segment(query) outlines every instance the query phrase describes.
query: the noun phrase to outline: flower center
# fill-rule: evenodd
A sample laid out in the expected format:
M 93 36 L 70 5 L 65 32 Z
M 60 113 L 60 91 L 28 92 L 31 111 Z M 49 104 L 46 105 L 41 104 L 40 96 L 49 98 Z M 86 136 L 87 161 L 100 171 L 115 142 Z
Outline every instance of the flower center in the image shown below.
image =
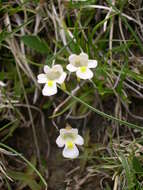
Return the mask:
M 75 65 L 76 67 L 80 67 L 81 65 L 80 59 L 78 59 L 75 61 Z
M 47 78 L 50 80 L 54 80 L 60 78 L 61 74 L 61 72 L 57 71 L 51 69 L 51 71 L 47 73 Z
M 85 59 L 79 55 L 78 54 L 75 58 L 75 60 L 71 63 L 76 67 L 78 67 L 87 66 L 88 62 L 89 61 Z
M 80 71 L 83 73 L 85 73 L 87 69 L 87 67 L 83 66 L 81 68 L 80 66 Z
M 52 87 L 53 85 L 53 81 L 48 81 L 47 83 L 49 87 Z
M 69 141 L 74 141 L 76 138 L 76 134 L 67 132 L 68 133 L 63 134 L 62 137 L 64 140 L 68 142 Z
M 67 143 L 67 148 L 69 149 L 73 149 L 74 145 L 73 142 L 69 141 Z

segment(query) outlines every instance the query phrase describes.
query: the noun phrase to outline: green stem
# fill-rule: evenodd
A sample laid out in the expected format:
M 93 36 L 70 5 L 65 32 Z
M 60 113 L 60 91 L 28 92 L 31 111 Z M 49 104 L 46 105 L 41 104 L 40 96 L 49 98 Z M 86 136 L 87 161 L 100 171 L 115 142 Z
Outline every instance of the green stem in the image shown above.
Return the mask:
M 8 150 L 14 153 L 26 162 L 37 174 L 38 175 L 45 186 L 47 190 L 47 183 L 43 177 L 40 173 L 31 162 L 28 161 L 23 155 L 19 153 L 15 150 L 12 148 L 2 143 L 0 143 L 0 146 L 7 149 Z

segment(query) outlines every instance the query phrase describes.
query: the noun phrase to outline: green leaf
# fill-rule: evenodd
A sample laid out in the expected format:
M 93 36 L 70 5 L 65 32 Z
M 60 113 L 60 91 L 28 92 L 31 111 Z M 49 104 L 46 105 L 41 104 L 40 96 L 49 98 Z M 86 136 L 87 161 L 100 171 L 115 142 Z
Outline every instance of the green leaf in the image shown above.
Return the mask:
M 21 37 L 21 39 L 24 43 L 26 45 L 30 47 L 30 48 L 35 50 L 36 51 L 44 54 L 48 54 L 49 50 L 47 43 L 43 40 L 41 40 L 38 36 L 30 35 L 25 35 Z
M 3 32 L 0 32 L 0 44 L 5 40 L 7 40 L 5 39 L 10 37 L 17 32 L 24 26 L 28 25 L 29 24 L 34 20 L 32 19 L 29 20 L 21 25 L 12 30 L 12 32 L 8 32 L 6 28 L 1 31 Z
M 125 24 L 125 26 L 127 26 L 129 30 L 135 39 L 138 45 L 138 46 L 143 53 L 143 46 L 139 38 L 134 30 L 128 22 L 126 18 L 122 16 L 123 17 L 121 17 Z
M 128 182 L 128 188 L 126 189 L 133 190 L 134 186 L 135 186 L 134 181 L 134 172 L 133 174 L 132 169 L 130 163 L 129 163 L 127 158 L 121 153 L 120 154 L 120 158 L 123 168 L 124 168 L 126 177 Z
M 142 127 L 135 124 L 130 123 L 124 120 L 118 119 L 118 118 L 111 115 L 109 115 L 93 107 L 79 98 L 75 96 L 69 92 L 67 91 L 63 91 L 70 96 L 75 100 L 78 102 L 79 102 L 87 107 L 94 112 L 100 115 L 105 118 L 113 120 L 121 124 L 129 127 L 130 128 L 140 129 L 138 130 L 143 131 L 143 128 Z M 60 89 L 60 86 L 59 87 Z
M 7 189 L 8 190 L 12 190 L 12 189 L 8 180 L 5 178 Z
M 15 121 L 12 121 L 5 125 L 0 128 L 0 132 L 5 129 L 9 127 L 17 121 L 17 119 L 13 120 Z
M 133 169 L 134 167 L 135 172 L 139 173 L 143 173 L 143 169 L 137 157 L 133 157 L 132 163 L 133 165 Z
M 28 166 L 32 168 L 33 170 L 34 171 L 35 171 L 37 175 L 38 175 L 45 186 L 46 189 L 47 187 L 47 183 L 43 177 L 33 164 L 26 159 L 22 154 L 20 154 L 14 149 L 6 145 L 7 144 L 0 143 L 0 147 L 1 146 L 16 154 L 28 164 Z
M 32 179 L 32 176 L 26 174 L 21 172 L 12 171 L 8 171 L 8 175 L 11 176 L 14 180 L 18 180 L 21 181 L 23 187 L 27 187 L 28 186 L 33 190 L 41 190 L 41 186 L 35 181 L 37 180 Z

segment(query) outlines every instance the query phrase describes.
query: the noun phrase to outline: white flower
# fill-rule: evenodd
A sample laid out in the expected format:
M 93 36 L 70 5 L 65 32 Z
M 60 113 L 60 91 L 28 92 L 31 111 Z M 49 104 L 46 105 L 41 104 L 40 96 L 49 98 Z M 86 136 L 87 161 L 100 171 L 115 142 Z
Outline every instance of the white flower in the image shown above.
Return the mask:
M 78 157 L 79 153 L 79 151 L 77 147 L 76 148 L 76 144 L 79 145 L 83 145 L 84 143 L 84 139 L 79 135 L 78 134 L 78 129 L 76 129 L 69 127 L 64 128 L 66 129 L 60 129 L 60 134 L 57 139 L 56 142 L 59 148 L 60 147 L 64 147 L 63 152 L 63 157 L 68 158 L 69 158 L 73 159 Z
M 73 54 L 69 56 L 69 63 L 66 68 L 71 72 L 76 72 L 77 77 L 81 79 L 91 79 L 93 77 L 93 73 L 90 68 L 96 68 L 97 66 L 97 61 L 95 60 L 90 60 L 89 61 L 88 56 L 87 54 L 82 52 L 83 53 L 78 54 L 80 55 Z
M 2 81 L 0 81 L 0 87 L 5 87 L 7 85 Z
M 45 96 L 49 96 L 53 95 L 57 93 L 57 88 L 56 83 L 62 84 L 63 83 L 65 79 L 67 74 L 64 72 L 62 66 L 57 64 L 58 65 L 54 65 L 51 69 L 48 65 L 44 66 L 44 72 L 46 73 L 39 74 L 38 77 L 38 83 L 45 83 L 45 85 L 42 91 L 42 94 Z

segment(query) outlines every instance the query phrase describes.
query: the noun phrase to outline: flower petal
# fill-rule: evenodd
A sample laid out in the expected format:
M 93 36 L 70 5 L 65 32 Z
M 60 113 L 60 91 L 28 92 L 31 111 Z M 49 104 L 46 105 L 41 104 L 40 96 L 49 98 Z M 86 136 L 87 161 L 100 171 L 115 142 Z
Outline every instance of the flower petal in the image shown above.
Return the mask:
M 2 81 L 0 81 L 0 85 L 1 87 L 5 87 L 7 85 Z
M 54 81 L 60 84 L 62 84 L 64 82 L 67 75 L 65 72 L 63 72 L 59 79 L 58 79 Z
M 56 83 L 52 83 L 54 84 L 49 86 L 47 83 L 46 83 L 42 91 L 42 94 L 45 96 L 49 96 L 53 95 L 57 93 L 57 88 Z
M 79 68 L 76 73 L 77 77 L 81 79 L 86 79 L 84 80 L 89 79 L 91 79 L 93 76 L 93 72 L 88 68 L 87 67 L 85 72 L 85 69 L 83 73 L 80 69 L 81 68 Z
M 80 53 L 80 58 L 86 61 L 88 61 L 88 54 L 87 54 L 83 52 Z
M 98 65 L 97 60 L 88 60 L 88 68 L 96 68 L 97 66 Z
M 47 73 L 49 72 L 50 68 L 48 65 L 45 65 L 44 68 L 44 72 Z
M 59 71 L 61 74 L 63 71 L 63 67 L 59 64 L 54 65 L 52 68 L 54 71 Z
M 77 56 L 76 54 L 71 54 L 69 57 L 69 61 L 70 63 L 75 61 L 75 60 Z
M 78 132 L 78 129 L 76 128 L 72 128 L 71 127 L 70 132 L 76 134 L 77 136 Z
M 58 146 L 59 147 L 63 147 L 65 143 L 61 136 L 59 135 L 57 139 L 56 138 L 56 143 Z
M 79 153 L 79 151 L 75 145 L 74 144 L 73 148 L 67 148 L 67 147 L 66 145 L 63 151 L 63 157 L 68 158 L 69 158 L 73 159 L 78 157 Z
M 38 83 L 46 83 L 47 79 L 45 74 L 40 74 L 36 77 L 38 78 Z
M 60 134 L 62 135 L 68 133 L 72 133 L 76 135 L 78 134 L 78 129 L 74 128 L 69 129 L 65 128 L 61 129 L 60 130 Z
M 77 135 L 77 137 L 75 141 L 73 142 L 78 145 L 83 145 L 84 144 L 84 140 L 83 137 L 82 137 L 79 135 Z
M 67 70 L 69 70 L 70 72 L 74 72 L 78 70 L 78 68 L 71 64 L 69 64 L 66 66 Z

